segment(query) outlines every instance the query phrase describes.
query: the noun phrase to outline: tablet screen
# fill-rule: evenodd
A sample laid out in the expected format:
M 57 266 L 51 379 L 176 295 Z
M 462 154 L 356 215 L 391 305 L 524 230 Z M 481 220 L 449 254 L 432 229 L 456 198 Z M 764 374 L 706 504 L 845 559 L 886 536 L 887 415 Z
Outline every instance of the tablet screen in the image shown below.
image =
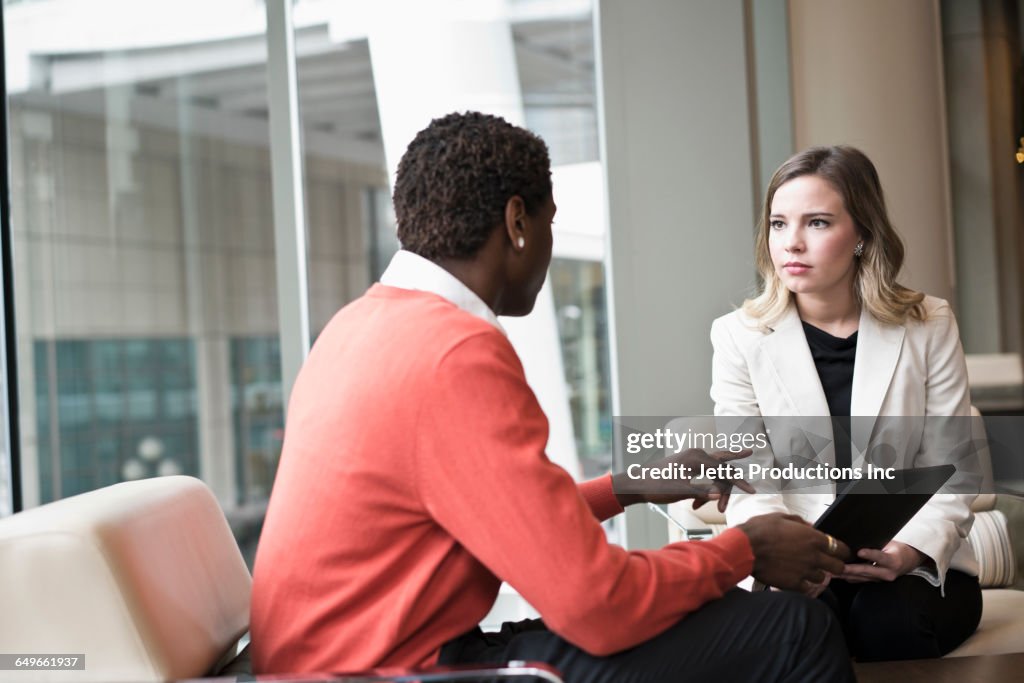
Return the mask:
M 867 479 L 853 480 L 840 485 L 840 492 L 836 499 L 815 522 L 815 528 L 832 535 L 848 545 L 852 555 L 851 562 L 858 561 L 855 554 L 862 548 L 880 549 L 885 546 L 928 501 L 956 471 L 953 465 L 938 466 L 894 471 L 892 479 Z

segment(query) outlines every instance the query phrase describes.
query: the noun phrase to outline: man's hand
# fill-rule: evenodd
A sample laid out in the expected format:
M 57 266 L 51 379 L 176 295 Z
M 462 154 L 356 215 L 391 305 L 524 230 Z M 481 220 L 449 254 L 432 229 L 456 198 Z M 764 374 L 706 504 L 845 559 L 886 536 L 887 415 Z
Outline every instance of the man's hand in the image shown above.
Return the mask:
M 739 469 L 728 465 L 731 461 L 747 457 L 751 454 L 752 450 L 730 451 L 718 451 L 710 454 L 700 449 L 688 449 L 642 465 L 634 474 L 670 468 L 679 476 L 668 479 L 657 479 L 647 476 L 635 478 L 629 476 L 630 470 L 612 476 L 613 489 L 620 504 L 624 507 L 636 503 L 646 502 L 664 504 L 692 498 L 694 510 L 710 500 L 718 500 L 718 510 L 724 512 L 732 486 L 749 493 L 755 493 L 755 489 L 748 483 L 728 470 Z M 722 476 L 703 477 L 699 475 L 708 471 Z
M 877 581 L 892 581 L 921 565 L 927 559 L 921 552 L 909 545 L 896 541 L 890 541 L 882 550 L 868 549 L 861 549 L 857 556 L 874 564 L 861 563 L 845 565 L 845 569 L 839 577 L 849 582 L 854 583 Z
M 830 574 L 837 576 L 843 572 L 845 559 L 849 557 L 849 548 L 843 543 L 815 529 L 799 516 L 780 513 L 773 513 L 755 517 L 738 527 L 748 536 L 755 557 L 753 575 L 756 579 L 769 586 L 811 594 L 815 587 L 825 583 Z

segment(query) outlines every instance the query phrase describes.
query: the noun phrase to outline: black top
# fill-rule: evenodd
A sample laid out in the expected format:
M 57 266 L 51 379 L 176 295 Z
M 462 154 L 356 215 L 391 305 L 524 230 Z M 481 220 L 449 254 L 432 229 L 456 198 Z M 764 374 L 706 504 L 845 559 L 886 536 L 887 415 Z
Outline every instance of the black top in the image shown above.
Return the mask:
M 826 398 L 830 413 L 833 417 L 850 415 L 851 407 L 851 394 L 857 338 L 857 331 L 845 339 L 836 337 L 806 322 L 802 322 L 805 334 Z
M 836 337 L 805 322 L 802 323 L 805 334 L 828 405 L 830 413 L 833 418 L 833 434 L 836 445 L 835 464 L 839 467 L 849 467 L 851 463 L 849 434 L 850 424 L 852 383 L 856 350 L 857 332 L 846 338 Z

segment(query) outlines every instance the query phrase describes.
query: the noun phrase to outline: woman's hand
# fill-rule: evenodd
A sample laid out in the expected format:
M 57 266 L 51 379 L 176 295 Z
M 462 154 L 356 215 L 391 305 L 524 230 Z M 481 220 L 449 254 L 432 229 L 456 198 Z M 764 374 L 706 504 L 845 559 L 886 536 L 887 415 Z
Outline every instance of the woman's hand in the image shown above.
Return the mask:
M 802 592 L 812 599 L 818 597 L 827 587 L 833 575 L 826 573 L 824 581 L 820 583 L 807 583 L 808 588 Z
M 700 449 L 687 449 L 644 464 L 640 468 L 647 471 L 665 468 L 674 468 L 678 475 L 670 479 L 642 477 L 634 480 L 627 471 L 612 476 L 613 491 L 623 508 L 636 503 L 647 502 L 665 504 L 692 498 L 694 510 L 712 499 L 717 501 L 719 511 L 724 512 L 733 486 L 747 493 L 755 493 L 755 489 L 739 476 L 742 472 L 730 462 L 747 457 L 753 453 L 748 449 L 735 452 L 719 451 L 710 454 Z M 712 477 L 701 476 L 702 472 L 714 472 Z M 637 471 L 638 476 L 644 472 Z
M 896 541 L 890 541 L 882 550 L 862 549 L 857 553 L 859 557 L 872 563 L 845 564 L 844 573 L 837 577 L 852 583 L 857 583 L 875 581 L 892 581 L 919 566 L 926 560 L 926 556 L 912 546 Z

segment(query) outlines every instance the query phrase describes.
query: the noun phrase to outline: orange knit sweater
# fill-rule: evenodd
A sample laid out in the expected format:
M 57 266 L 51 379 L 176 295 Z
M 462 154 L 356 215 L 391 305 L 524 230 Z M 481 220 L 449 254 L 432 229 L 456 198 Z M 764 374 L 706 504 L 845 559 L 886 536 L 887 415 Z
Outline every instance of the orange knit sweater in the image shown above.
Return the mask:
M 501 579 L 515 587 L 541 614 L 550 629 L 592 654 L 603 655 L 626 649 L 656 635 L 704 603 L 719 596 L 751 571 L 753 559 L 745 534 L 731 529 L 712 541 L 673 544 L 656 551 L 628 551 L 608 543 L 599 521 L 621 511 L 607 476 L 578 486 L 544 455 L 549 428 L 510 342 L 497 329 L 433 294 L 377 285 L 340 311 L 320 335 L 293 388 L 283 452 L 256 558 L 250 631 L 256 673 L 341 672 L 381 666 L 431 664 L 444 643 L 475 626 L 493 605 Z

